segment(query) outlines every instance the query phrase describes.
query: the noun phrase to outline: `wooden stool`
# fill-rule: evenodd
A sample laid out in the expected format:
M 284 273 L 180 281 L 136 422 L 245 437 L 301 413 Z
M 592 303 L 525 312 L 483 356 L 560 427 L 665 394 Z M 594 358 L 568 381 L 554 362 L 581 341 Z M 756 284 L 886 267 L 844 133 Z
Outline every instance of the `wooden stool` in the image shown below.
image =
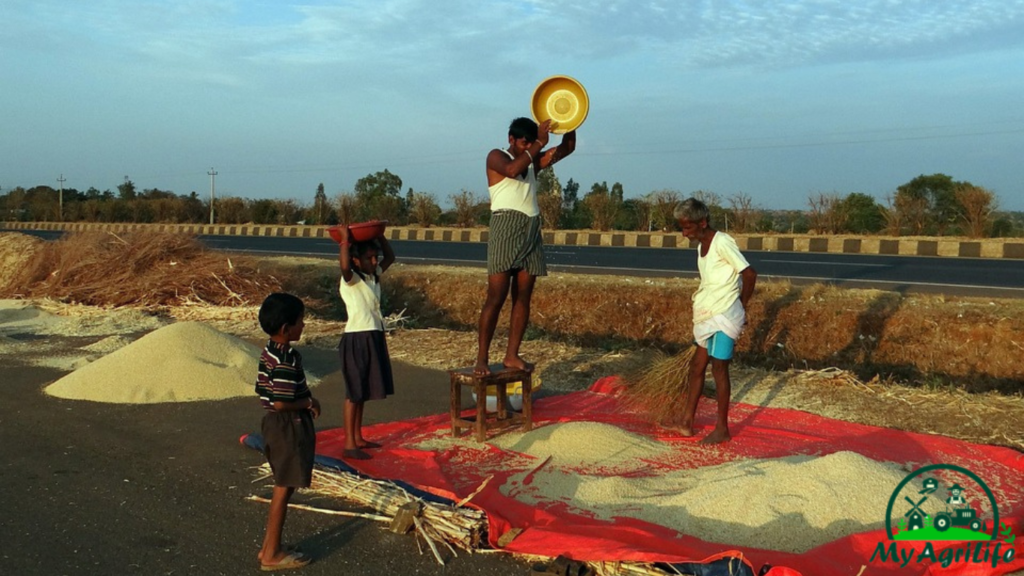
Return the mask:
M 450 409 L 452 437 L 458 437 L 461 428 L 474 428 L 476 441 L 482 442 L 486 441 L 487 430 L 506 426 L 515 423 L 522 423 L 522 429 L 529 432 L 532 428 L 532 374 L 525 370 L 507 368 L 500 364 L 490 365 L 491 374 L 480 376 L 473 374 L 473 367 L 463 368 L 449 371 L 451 382 Z M 465 419 L 461 417 L 461 394 L 462 386 L 471 386 L 476 396 L 476 412 L 475 419 Z M 508 393 L 507 386 L 520 381 L 522 385 L 522 414 L 510 413 L 505 406 Z M 486 408 L 488 385 L 495 385 L 497 396 L 497 411 L 489 413 Z

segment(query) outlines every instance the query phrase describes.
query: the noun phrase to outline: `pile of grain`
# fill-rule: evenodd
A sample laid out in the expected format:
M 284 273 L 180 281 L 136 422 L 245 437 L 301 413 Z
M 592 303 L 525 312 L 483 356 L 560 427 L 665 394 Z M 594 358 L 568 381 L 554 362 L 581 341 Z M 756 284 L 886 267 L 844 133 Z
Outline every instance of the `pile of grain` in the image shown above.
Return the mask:
M 502 493 L 533 505 L 561 501 L 585 514 L 611 521 L 617 517 L 629 517 L 661 525 L 711 542 L 799 553 L 850 534 L 883 527 L 887 502 L 892 490 L 907 474 L 894 464 L 876 462 L 853 452 L 840 452 L 822 457 L 799 456 L 761 460 L 739 460 L 720 465 L 661 473 L 643 477 L 585 473 L 551 465 L 516 475 L 501 487 Z M 621 460 L 633 458 L 616 433 L 608 446 L 603 436 L 590 435 L 559 445 L 552 444 L 544 450 L 576 460 L 575 450 L 584 450 L 588 455 L 578 460 L 602 461 L 597 455 L 606 445 L 610 458 Z M 643 449 L 644 459 L 651 456 L 650 448 Z M 553 438 L 563 436 L 556 431 L 550 431 Z
M 238 338 L 219 332 L 201 323 L 184 322 L 172 324 L 153 332 L 75 371 L 47 387 L 46 392 L 56 397 L 114 403 L 150 403 L 213 400 L 254 395 L 254 383 L 260 349 Z
M 656 460 L 664 456 L 669 449 L 666 445 L 641 435 L 633 434 L 614 426 L 593 422 L 571 422 L 541 427 L 530 432 L 500 435 L 493 440 L 493 444 L 503 449 L 533 456 L 541 460 L 551 457 L 551 467 L 579 468 L 602 471 L 606 473 L 632 468 L 645 461 Z

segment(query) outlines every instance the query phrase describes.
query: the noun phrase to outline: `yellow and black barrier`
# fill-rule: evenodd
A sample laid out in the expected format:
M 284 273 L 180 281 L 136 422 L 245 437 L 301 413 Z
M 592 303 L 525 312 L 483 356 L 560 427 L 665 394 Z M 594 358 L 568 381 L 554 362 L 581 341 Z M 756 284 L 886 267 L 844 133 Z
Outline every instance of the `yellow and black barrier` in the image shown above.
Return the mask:
M 1024 241 L 1002 239 L 922 238 L 863 236 L 842 236 L 733 234 L 741 250 L 752 251 L 955 257 L 969 258 L 1024 259 Z M 226 235 L 295 238 L 329 238 L 326 227 L 241 224 L 176 224 L 0 222 L 0 229 L 10 230 L 93 231 L 127 232 L 144 230 L 205 235 Z M 652 232 L 590 231 L 555 230 L 543 232 L 546 245 L 663 248 L 691 248 L 695 246 L 677 233 Z M 388 239 L 447 242 L 487 242 L 488 232 L 487 228 L 393 227 L 386 231 Z

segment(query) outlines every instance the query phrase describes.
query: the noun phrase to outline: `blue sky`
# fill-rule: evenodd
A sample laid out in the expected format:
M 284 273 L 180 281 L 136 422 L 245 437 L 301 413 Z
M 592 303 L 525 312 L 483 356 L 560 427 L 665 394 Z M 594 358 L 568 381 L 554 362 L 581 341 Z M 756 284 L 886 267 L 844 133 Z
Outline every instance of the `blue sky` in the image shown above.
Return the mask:
M 586 86 L 592 105 L 575 154 L 555 168 L 561 181 L 622 183 L 628 198 L 663 189 L 713 192 L 724 198 L 744 193 L 761 208 L 806 208 L 810 194 L 864 192 L 879 199 L 919 174 L 943 173 L 994 190 L 1003 208 L 1024 211 L 1024 0 L 696 1 L 588 0 L 446 1 L 406 0 L 289 2 L 213 0 L 4 1 L 0 6 L 0 109 L 3 115 L 0 151 L 0 193 L 14 186 L 52 185 L 62 173 L 67 187 L 113 189 L 128 175 L 139 187 L 209 194 L 211 167 L 217 170 L 217 195 L 292 198 L 309 203 L 320 182 L 332 196 L 352 189 L 358 178 L 386 168 L 402 177 L 405 187 L 435 194 L 441 202 L 463 188 L 485 196 L 484 156 L 490 148 L 505 146 L 508 121 L 529 112 L 529 99 L 537 82 L 556 73 L 573 76 Z

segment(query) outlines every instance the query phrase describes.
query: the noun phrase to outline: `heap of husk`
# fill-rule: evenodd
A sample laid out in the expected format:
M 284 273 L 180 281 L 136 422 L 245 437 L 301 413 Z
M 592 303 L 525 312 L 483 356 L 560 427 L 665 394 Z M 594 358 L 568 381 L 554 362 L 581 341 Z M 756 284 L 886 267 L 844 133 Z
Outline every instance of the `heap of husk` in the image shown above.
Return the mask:
M 135 232 L 120 234 L 109 232 L 70 233 L 60 240 L 42 245 L 35 257 L 10 280 L 8 291 L 24 297 L 50 298 L 64 302 L 106 307 L 126 306 L 146 308 L 200 304 L 222 306 L 258 305 L 268 293 L 280 290 L 280 281 L 262 271 L 247 257 L 228 256 L 209 251 L 194 237 L 182 234 L 153 232 Z
M 674 355 L 660 355 L 638 374 L 625 378 L 626 386 L 623 399 L 626 405 L 633 410 L 645 414 L 652 422 L 659 423 L 675 421 L 684 412 L 689 385 L 690 372 L 697 346 L 692 346 Z

